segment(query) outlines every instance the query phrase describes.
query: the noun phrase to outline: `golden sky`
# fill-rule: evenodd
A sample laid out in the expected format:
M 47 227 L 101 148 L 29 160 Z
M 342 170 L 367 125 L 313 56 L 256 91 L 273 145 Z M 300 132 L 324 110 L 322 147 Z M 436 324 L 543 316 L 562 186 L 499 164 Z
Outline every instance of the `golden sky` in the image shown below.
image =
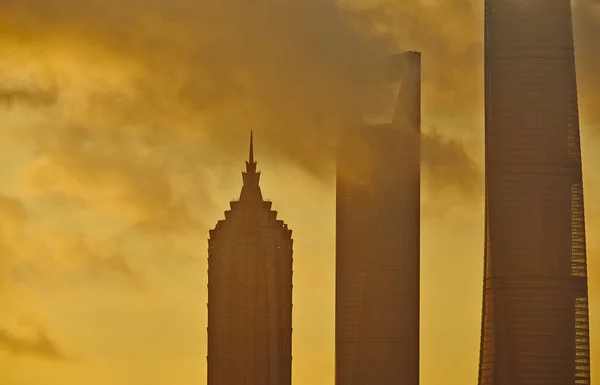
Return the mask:
M 190 385 L 206 382 L 206 234 L 239 192 L 249 130 L 255 130 L 256 150 L 264 193 L 294 231 L 294 384 L 299 385 L 333 385 L 334 356 L 334 198 L 332 150 L 336 133 L 353 122 L 359 106 L 376 112 L 382 106 L 379 67 L 388 53 L 412 48 L 423 52 L 423 97 L 424 163 L 422 245 L 422 385 L 475 384 L 477 372 L 482 274 L 483 228 L 482 0 L 345 0 L 343 6 L 332 0 L 199 0 L 0 0 L 0 385 Z M 587 218 L 593 349 L 600 344 L 600 330 L 594 327 L 600 314 L 600 243 L 595 235 L 600 229 L 600 152 L 600 49 L 600 3 L 596 0 L 575 0 L 574 9 L 580 95 Z M 600 366 L 592 350 L 593 376 L 600 375 Z

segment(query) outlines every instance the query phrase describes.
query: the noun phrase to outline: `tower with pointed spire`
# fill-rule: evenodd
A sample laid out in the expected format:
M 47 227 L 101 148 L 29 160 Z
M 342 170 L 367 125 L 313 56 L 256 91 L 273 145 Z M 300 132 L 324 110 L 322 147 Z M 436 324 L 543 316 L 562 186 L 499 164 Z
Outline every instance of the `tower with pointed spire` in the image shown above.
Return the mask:
M 263 200 L 259 183 L 260 177 L 254 157 L 253 136 L 251 131 L 249 156 L 246 166 L 246 171 L 242 173 L 243 183 L 239 200 L 230 202 L 230 210 L 225 211 L 225 219 L 219 221 L 214 229 L 210 231 L 208 254 L 208 385 L 291 385 L 292 291 L 292 232 L 282 220 L 277 219 L 277 212 L 271 209 L 271 202 Z

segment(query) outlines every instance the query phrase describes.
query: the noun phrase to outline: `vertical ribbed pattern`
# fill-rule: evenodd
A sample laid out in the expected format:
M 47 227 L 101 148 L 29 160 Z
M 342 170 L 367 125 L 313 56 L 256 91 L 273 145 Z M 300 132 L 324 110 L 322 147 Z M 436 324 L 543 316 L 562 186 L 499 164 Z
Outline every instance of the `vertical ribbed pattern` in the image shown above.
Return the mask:
M 560 385 L 589 384 L 589 332 L 583 198 L 576 81 L 570 0 L 486 0 L 485 11 L 486 201 L 486 224 L 485 267 L 479 385 Z

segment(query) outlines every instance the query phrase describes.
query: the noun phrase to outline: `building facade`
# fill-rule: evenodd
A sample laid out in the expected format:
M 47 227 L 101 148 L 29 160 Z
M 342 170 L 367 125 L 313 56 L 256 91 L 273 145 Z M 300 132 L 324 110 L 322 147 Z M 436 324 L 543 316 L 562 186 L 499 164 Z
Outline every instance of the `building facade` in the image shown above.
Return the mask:
M 409 52 L 392 57 L 402 79 L 393 119 L 391 123 L 359 128 L 346 133 L 339 142 L 336 201 L 336 280 L 335 329 L 336 385 L 417 385 L 419 381 L 419 355 L 420 183 L 420 53 Z
M 292 232 L 283 221 L 277 219 L 277 212 L 271 209 L 271 202 L 264 200 L 259 185 L 260 173 L 255 170 L 257 166 L 253 156 L 253 144 L 251 135 L 249 159 L 246 163 L 246 170 L 243 174 L 243 185 L 239 200 L 230 203 L 230 210 L 226 211 L 224 220 L 220 220 L 210 234 L 208 256 L 208 385 L 291 385 L 292 303 Z
M 576 77 L 570 0 L 535 1 L 485 0 L 485 105 L 486 175 L 485 256 L 479 385 L 503 385 L 548 384 L 559 385 L 590 384 L 590 358 L 584 210 Z

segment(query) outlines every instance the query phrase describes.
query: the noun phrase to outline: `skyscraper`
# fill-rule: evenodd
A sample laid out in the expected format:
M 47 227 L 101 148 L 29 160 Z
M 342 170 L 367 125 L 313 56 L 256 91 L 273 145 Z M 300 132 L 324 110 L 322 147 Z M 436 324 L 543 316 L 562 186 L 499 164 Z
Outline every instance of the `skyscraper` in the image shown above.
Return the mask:
M 391 123 L 365 127 L 347 133 L 340 138 L 339 149 L 336 200 L 336 337 L 336 385 L 417 385 L 419 381 L 419 357 L 420 171 L 420 53 L 408 52 L 392 57 L 401 75 L 401 86 Z
M 584 213 L 576 77 L 570 0 L 485 0 L 486 209 L 485 232 L 485 267 L 479 385 L 501 385 L 548 384 L 559 385 L 590 384 L 589 328 Z
M 246 170 L 243 174 L 243 185 L 239 200 L 230 203 L 231 209 L 225 212 L 225 220 L 220 220 L 210 234 L 208 253 L 208 385 L 291 385 L 292 289 L 292 232 L 283 221 L 277 219 L 277 212 L 271 209 L 271 202 L 263 200 L 259 183 L 260 173 L 256 171 L 251 133 L 249 159 L 246 163 Z

